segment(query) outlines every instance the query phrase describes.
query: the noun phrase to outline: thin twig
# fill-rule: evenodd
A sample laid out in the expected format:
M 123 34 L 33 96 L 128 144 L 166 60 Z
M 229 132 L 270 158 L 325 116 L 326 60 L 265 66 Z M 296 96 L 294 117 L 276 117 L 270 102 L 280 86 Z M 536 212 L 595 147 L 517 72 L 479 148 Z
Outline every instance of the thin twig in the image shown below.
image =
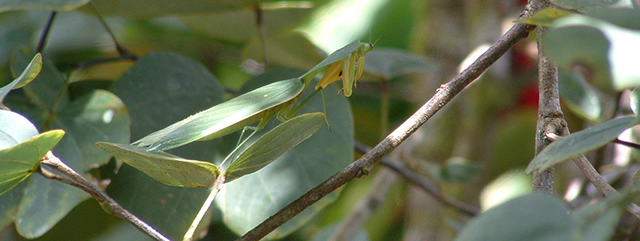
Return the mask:
M 71 178 L 66 180 L 76 183 L 76 185 L 72 184 L 71 185 L 78 187 L 89 194 L 94 197 L 107 212 L 122 218 L 130 222 L 136 227 L 158 241 L 171 241 L 140 219 L 121 206 L 114 200 L 92 183 L 69 167 L 51 152 L 49 151 L 42 160 L 41 164 L 45 165 Z M 68 184 L 68 181 L 62 181 L 63 178 L 52 178 Z
M 114 43 L 116 49 L 120 56 L 136 56 L 131 53 L 118 42 L 116 37 L 115 35 L 102 16 L 93 2 L 91 0 L 90 4 L 95 12 L 98 19 L 103 26 L 107 31 L 109 35 L 112 39 Z
M 37 53 L 41 53 L 43 50 L 48 38 L 50 31 L 52 25 L 54 20 L 57 13 L 58 12 L 53 11 L 50 15 L 46 24 L 40 37 L 36 50 Z
M 382 157 L 381 164 L 389 168 L 395 172 L 433 197 L 444 205 L 451 207 L 466 214 L 471 216 L 475 216 L 481 213 L 479 209 L 462 202 L 455 200 L 447 198 L 436 186 L 420 177 L 419 175 L 404 167 L 400 164 L 386 157 Z M 370 148 L 356 141 L 355 145 L 355 149 L 359 151 L 364 153 L 368 152 Z
M 640 151 L 640 144 L 635 143 L 631 142 L 624 141 L 616 138 L 613 142 L 617 144 L 623 145 L 630 148 L 639 149 Z
M 259 240 L 278 227 L 322 198 L 353 179 L 368 173 L 374 165 L 380 161 L 382 157 L 392 151 L 449 102 L 468 85 L 477 78 L 520 40 L 528 35 L 531 30 L 536 27 L 517 22 L 481 56 L 462 72 L 453 79 L 439 88 L 432 98 L 428 101 L 409 118 L 375 147 L 365 155 L 305 194 L 275 214 L 237 240 Z
M 264 61 L 265 71 L 268 69 L 269 65 L 267 50 L 267 41 L 265 25 L 264 20 L 264 12 L 261 6 L 260 2 L 257 2 L 255 8 L 256 20 L 256 24 L 258 36 L 261 44 L 262 44 L 262 48 Z

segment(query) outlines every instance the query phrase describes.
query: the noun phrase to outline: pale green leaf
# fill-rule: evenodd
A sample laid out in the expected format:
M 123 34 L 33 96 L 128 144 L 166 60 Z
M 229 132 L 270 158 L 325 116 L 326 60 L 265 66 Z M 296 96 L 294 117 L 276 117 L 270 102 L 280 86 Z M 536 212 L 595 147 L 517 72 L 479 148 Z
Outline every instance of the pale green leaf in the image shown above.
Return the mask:
M 8 148 L 16 145 L 38 135 L 38 132 L 36 128 L 28 119 L 21 115 L 14 112 L 9 111 L 5 110 L 0 110 L 0 150 Z
M 300 79 L 294 78 L 273 83 L 254 90 L 195 114 L 185 119 L 163 129 L 150 134 L 143 138 L 133 143 L 134 145 L 145 146 L 149 146 L 149 150 L 166 150 L 181 146 L 199 140 L 209 140 L 229 134 L 241 129 L 261 119 L 267 110 L 273 109 L 277 106 L 292 100 L 299 96 L 304 88 L 304 85 Z
M 499 241 L 527 240 L 530 241 L 568 241 L 572 240 L 572 236 L 571 232 L 573 227 L 571 217 L 567 214 L 568 210 L 565 203 L 552 195 L 537 193 L 516 198 L 500 205 L 492 208 L 470 221 L 459 234 L 455 240 L 458 241 L 482 241 L 486 240 Z
M 148 175 L 158 181 L 168 185 L 183 187 L 202 187 L 209 188 L 213 186 L 217 177 L 220 173 L 218 167 L 213 164 L 208 162 L 186 159 L 167 153 L 159 151 L 149 151 L 145 148 L 123 144 L 100 142 L 96 144 L 110 153 L 117 158 Z
M 312 113 L 298 116 L 283 123 L 263 135 L 255 142 L 241 153 L 233 163 L 229 167 L 225 174 L 227 183 L 240 177 L 257 171 L 274 161 L 297 145 L 310 137 L 322 126 L 325 120 L 325 115 L 322 113 Z
M 575 240 L 588 241 L 604 241 L 611 240 L 622 215 L 626 211 L 628 206 L 634 198 L 638 196 L 638 192 L 629 192 L 629 190 L 623 190 L 622 192 L 606 197 L 606 198 L 595 203 L 584 206 L 570 214 L 575 224 L 574 233 Z
M 300 78 L 304 80 L 305 84 L 309 82 L 325 68 L 330 65 L 334 63 L 342 60 L 346 58 L 351 54 L 363 44 L 359 41 L 355 41 L 335 51 L 322 61 L 304 74 Z
M 0 195 L 6 192 L 20 183 L 30 176 L 35 173 L 40 161 L 48 151 L 52 149 L 60 140 L 64 135 L 64 131 L 60 130 L 53 130 L 41 134 L 17 145 L 0 151 Z
M 548 146 L 533 159 L 526 169 L 526 173 L 530 173 L 534 171 L 542 171 L 558 163 L 577 157 L 590 151 L 598 148 L 616 139 L 618 135 L 627 129 L 637 124 L 638 120 L 635 117 L 627 116 L 610 120 L 581 131 L 559 139 L 555 141 Z

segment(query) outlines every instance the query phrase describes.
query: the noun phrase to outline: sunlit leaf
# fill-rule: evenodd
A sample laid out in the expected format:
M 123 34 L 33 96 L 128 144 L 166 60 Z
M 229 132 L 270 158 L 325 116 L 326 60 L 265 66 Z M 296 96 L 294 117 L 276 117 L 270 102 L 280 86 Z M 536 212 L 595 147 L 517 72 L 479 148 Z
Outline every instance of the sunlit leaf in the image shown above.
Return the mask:
M 5 110 L 0 110 L 0 150 L 8 148 L 18 144 L 38 135 L 38 132 L 36 128 L 28 119 L 21 115 L 14 112 L 9 111 Z
M 588 11 L 599 8 L 604 7 L 615 7 L 620 8 L 622 7 L 633 8 L 633 4 L 631 0 L 617 0 L 613 1 L 593 0 L 551 0 L 552 3 L 562 7 L 571 9 L 575 9 L 579 11 Z
M 145 148 L 123 144 L 100 142 L 96 144 L 119 159 L 150 176 L 158 181 L 168 185 L 183 187 L 203 187 L 207 188 L 212 187 L 215 182 L 216 178 L 220 173 L 219 169 L 212 163 L 201 161 L 185 159 L 171 154 L 159 151 L 149 151 Z
M 628 116 L 610 120 L 586 129 L 561 138 L 553 142 L 534 158 L 526 169 L 526 173 L 528 174 L 534 171 L 542 171 L 556 164 L 579 156 L 587 152 L 598 148 L 614 140 L 621 133 L 625 130 L 637 124 L 640 121 L 634 117 Z
M 313 113 L 298 116 L 283 123 L 263 135 L 249 147 L 243 151 L 229 167 L 225 173 L 227 183 L 240 177 L 257 171 L 274 161 L 297 145 L 311 136 L 323 125 L 325 118 L 324 113 Z
M 52 149 L 60 140 L 64 135 L 64 131 L 60 130 L 54 130 L 52 131 L 46 132 L 19 144 L 7 149 L 0 150 L 0 195 L 6 192 L 20 183 L 30 176 L 35 173 L 40 161 L 48 151 Z
M 40 53 L 37 53 L 21 74 L 13 81 L 7 85 L 3 86 L 0 90 L 0 104 L 2 102 L 10 90 L 20 88 L 24 86 L 33 80 L 38 74 L 42 68 L 42 57 Z
M 525 24 L 544 26 L 548 27 L 551 26 L 554 20 L 574 14 L 574 13 L 564 10 L 556 8 L 546 8 L 537 12 L 533 15 L 529 17 L 520 19 L 516 22 L 527 23 Z

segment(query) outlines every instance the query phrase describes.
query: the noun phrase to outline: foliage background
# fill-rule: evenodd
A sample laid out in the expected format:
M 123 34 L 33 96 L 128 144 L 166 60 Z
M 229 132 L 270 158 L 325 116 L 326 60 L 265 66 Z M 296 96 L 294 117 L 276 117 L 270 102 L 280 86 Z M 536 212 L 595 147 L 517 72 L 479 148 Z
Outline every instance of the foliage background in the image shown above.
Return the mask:
M 289 67 L 308 69 L 321 60 L 324 54 L 357 39 L 379 38 L 375 48 L 394 48 L 423 57 L 429 67 L 390 79 L 370 74 L 362 78 L 349 101 L 353 112 L 356 140 L 373 146 L 435 92 L 437 87 L 457 74 L 464 60 L 472 57 L 475 50 L 492 43 L 513 23 L 526 2 L 501 0 L 483 1 L 410 1 L 369 0 L 329 1 L 315 0 L 311 8 L 265 14 L 268 68 Z M 486 73 L 400 147 L 391 157 L 402 161 L 429 180 L 436 182 L 446 195 L 484 209 L 510 197 L 531 192 L 531 180 L 522 171 L 533 157 L 537 99 L 537 80 L 535 35 L 521 42 Z M 126 1 L 94 1 L 122 46 L 140 58 L 155 51 L 175 52 L 191 58 L 204 66 L 227 89 L 226 93 L 211 94 L 211 99 L 195 100 L 190 113 L 203 109 L 238 91 L 244 83 L 263 70 L 257 63 L 263 61 L 251 9 L 228 10 L 197 8 L 197 1 L 188 1 L 173 8 L 154 8 L 159 1 L 132 1 L 145 12 L 116 7 Z M 135 62 L 127 60 L 114 62 L 78 69 L 78 63 L 117 56 L 112 40 L 88 6 L 76 10 L 58 13 L 43 53 L 72 83 L 69 88 L 79 95 L 95 88 L 111 88 Z M 388 191 L 380 189 L 385 198 L 363 225 L 369 240 L 451 240 L 468 220 L 467 216 L 442 205 L 436 200 L 399 178 L 391 178 Z M 77 206 L 39 240 L 143 240 L 147 237 L 131 226 L 103 212 L 94 200 L 88 199 Z M 24 46 L 33 49 L 38 42 L 50 12 L 42 9 L 0 12 L 0 83 L 5 84 L 13 79 L 9 64 L 11 57 Z M 380 188 L 371 180 L 385 167 L 378 167 L 372 174 L 348 184 L 338 199 L 301 228 L 282 240 L 308 240 L 342 220 L 370 190 Z M 215 211 L 205 240 L 226 240 L 238 237 L 222 223 L 219 211 Z M 578 171 L 571 165 L 561 164 L 557 170 L 556 191 L 572 199 L 576 197 L 564 193 Z M 612 117 L 615 107 L 615 94 L 607 93 L 599 95 L 603 100 L 603 118 Z M 564 111 L 570 126 L 578 131 L 591 123 L 569 111 Z M 115 163 L 111 162 L 92 171 L 105 179 L 111 178 Z M 23 240 L 7 223 L 0 234 L 1 240 Z M 199 205 L 196 198 L 164 212 L 179 212 L 189 205 Z M 601 158 L 596 167 L 608 165 L 611 159 Z M 602 156 L 614 148 L 608 147 L 594 154 Z M 158 121 L 166 125 L 180 119 Z M 211 24 L 218 21 L 238 24 Z M 142 130 L 132 126 L 132 133 Z

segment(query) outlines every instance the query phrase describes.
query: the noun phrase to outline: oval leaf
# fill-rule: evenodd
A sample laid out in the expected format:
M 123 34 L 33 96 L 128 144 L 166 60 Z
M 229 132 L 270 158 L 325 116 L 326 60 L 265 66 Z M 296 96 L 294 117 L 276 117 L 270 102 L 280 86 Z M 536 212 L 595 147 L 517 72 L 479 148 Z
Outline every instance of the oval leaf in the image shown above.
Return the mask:
M 556 8 L 546 8 L 537 12 L 533 15 L 529 17 L 517 20 L 516 22 L 527 23 L 525 24 L 544 26 L 548 27 L 551 26 L 554 20 L 574 14 L 574 13 L 564 10 Z
M 60 140 L 64 135 L 64 131 L 60 130 L 53 130 L 41 134 L 17 145 L 7 149 L 0 150 L 0 195 L 11 189 L 30 176 L 35 173 L 40 161 L 48 151 L 52 149 Z
M 637 124 L 639 120 L 634 117 L 628 116 L 609 120 L 584 130 L 559 139 L 555 141 L 548 146 L 531 161 L 526 170 L 526 173 L 529 174 L 534 171 L 539 171 L 544 170 L 556 164 L 572 158 L 577 157 L 587 152 L 600 147 L 612 141 L 621 133 L 625 130 Z
M 145 146 L 149 146 L 149 150 L 166 150 L 181 146 L 199 140 L 208 140 L 226 135 L 236 131 L 259 120 L 266 111 L 295 98 L 300 95 L 305 86 L 298 78 L 294 78 L 273 83 L 252 91 L 193 115 L 168 127 L 153 133 L 133 143 L 134 145 Z
M 527 240 L 531 241 L 538 240 L 542 241 L 557 240 L 572 240 L 572 220 L 567 213 L 568 211 L 564 203 L 553 196 L 546 194 L 537 193 L 516 198 L 498 206 L 492 208 L 468 223 L 455 240 L 463 241 L 488 240 L 496 241 Z
M 559 93 L 569 108 L 577 114 L 593 122 L 600 122 L 601 106 L 598 94 L 594 88 L 585 81 L 583 77 L 579 72 L 575 72 L 571 75 L 565 72 L 559 72 L 558 77 Z
M 159 151 L 149 151 L 145 148 L 122 144 L 99 142 L 97 145 L 131 166 L 143 172 L 158 181 L 168 185 L 183 187 L 203 187 L 207 188 L 212 187 L 216 179 L 220 172 L 217 166 L 208 162 L 186 159 L 167 153 Z
M 257 171 L 274 161 L 297 145 L 311 136 L 322 126 L 325 120 L 325 115 L 322 113 L 311 113 L 298 116 L 283 123 L 266 133 L 250 146 L 242 152 L 239 156 L 229 167 L 225 173 L 227 183 L 240 177 Z
M 19 88 L 24 86 L 36 78 L 42 68 L 42 57 L 40 53 L 37 53 L 31 61 L 19 76 L 13 81 L 7 85 L 3 86 L 0 90 L 0 104 L 2 102 L 10 90 Z
M 428 62 L 424 57 L 409 53 L 408 52 L 394 49 L 387 48 L 385 49 L 375 49 L 366 55 L 365 70 L 369 73 L 379 76 L 387 80 L 407 74 L 425 72 L 433 69 L 433 65 Z
M 14 112 L 9 111 L 5 110 L 0 110 L 0 150 L 8 148 L 14 146 L 31 138 L 38 135 L 38 132 L 36 128 L 28 119 L 21 115 Z

